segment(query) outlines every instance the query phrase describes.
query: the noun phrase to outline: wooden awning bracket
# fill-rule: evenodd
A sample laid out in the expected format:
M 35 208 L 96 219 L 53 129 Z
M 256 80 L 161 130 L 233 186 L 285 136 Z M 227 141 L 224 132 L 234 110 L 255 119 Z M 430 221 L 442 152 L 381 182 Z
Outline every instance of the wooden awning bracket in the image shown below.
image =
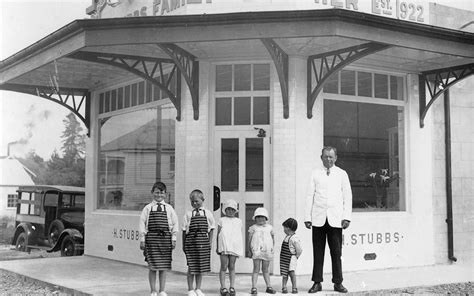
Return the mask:
M 120 68 L 136 75 L 146 80 L 161 89 L 169 98 L 177 110 L 177 115 L 176 120 L 181 121 L 181 94 L 180 75 L 179 67 L 176 66 L 173 60 L 167 59 L 139 56 L 120 54 L 84 51 L 80 51 L 69 55 L 66 57 L 80 60 L 108 65 Z M 170 89 L 172 79 L 175 74 L 177 83 L 176 90 Z M 165 75 L 164 70 L 166 66 L 172 66 L 169 75 Z
M 309 56 L 307 60 L 307 117 L 312 119 L 312 110 L 317 97 L 321 90 L 322 90 L 326 80 L 332 75 L 336 73 L 346 66 L 366 56 L 385 49 L 391 46 L 383 44 L 371 42 L 346 48 L 315 55 Z M 313 87 L 313 74 L 315 78 L 315 84 Z
M 3 90 L 11 91 L 33 95 L 41 97 L 59 104 L 68 109 L 74 114 L 83 122 L 87 129 L 87 136 L 90 137 L 90 115 L 91 95 L 88 89 L 66 88 L 65 87 L 57 88 L 51 86 L 47 86 L 15 84 L 11 84 L 7 83 L 7 84 L 0 85 L 0 89 Z
M 419 101 L 420 123 L 420 128 L 424 128 L 424 120 L 429 109 L 438 97 L 453 85 L 458 82 L 474 73 L 474 63 L 472 63 L 463 65 L 426 71 L 419 74 Z M 429 94 L 429 103 L 426 102 L 426 88 L 428 88 Z
M 193 112 L 193 116 L 194 120 L 199 120 L 199 63 L 196 57 L 190 53 L 178 46 L 172 43 L 157 43 L 158 47 L 168 55 L 172 59 L 174 63 L 178 68 L 183 76 L 188 86 L 191 96 L 192 100 Z
M 264 45 L 272 58 L 277 72 L 280 84 L 282 94 L 283 108 L 283 116 L 286 120 L 289 116 L 289 87 L 288 89 L 289 61 L 288 56 L 273 39 L 266 38 L 261 40 Z

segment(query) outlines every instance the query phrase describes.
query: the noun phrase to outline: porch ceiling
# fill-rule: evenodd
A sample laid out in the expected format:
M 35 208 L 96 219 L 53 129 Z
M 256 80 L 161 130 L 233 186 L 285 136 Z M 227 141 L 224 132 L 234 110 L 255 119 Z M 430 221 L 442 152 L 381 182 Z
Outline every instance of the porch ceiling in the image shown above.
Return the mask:
M 93 90 L 113 82 L 127 81 L 137 76 L 116 67 L 69 58 L 68 55 L 78 52 L 94 52 L 111 53 L 158 58 L 169 58 L 155 43 L 166 42 L 174 43 L 194 55 L 200 60 L 259 60 L 272 58 L 259 38 L 271 38 L 290 56 L 297 56 L 303 58 L 313 55 L 369 42 L 388 43 L 392 47 L 360 59 L 353 65 L 413 73 L 470 63 L 474 63 L 474 41 L 473 34 L 404 22 L 367 15 L 354 14 L 350 11 L 338 10 L 329 11 L 254 13 L 226 15 L 190 16 L 137 18 L 76 21 L 6 60 L 0 63 L 0 84 L 50 85 L 50 75 L 57 74 L 59 87 L 82 88 Z

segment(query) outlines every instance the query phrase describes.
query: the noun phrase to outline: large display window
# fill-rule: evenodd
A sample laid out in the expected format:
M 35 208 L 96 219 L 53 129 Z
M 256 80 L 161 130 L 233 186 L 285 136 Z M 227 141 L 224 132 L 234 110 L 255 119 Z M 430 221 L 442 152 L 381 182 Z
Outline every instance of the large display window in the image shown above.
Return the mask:
M 98 189 L 97 209 L 139 211 L 152 200 L 150 190 L 154 182 L 161 181 L 166 184 L 168 191 L 168 196 L 166 201 L 174 205 L 174 174 L 175 152 L 175 126 L 176 110 L 171 103 L 145 108 L 107 117 L 101 117 L 100 122 Z
M 405 139 L 404 135 L 405 123 L 405 107 L 403 77 L 393 75 L 344 70 L 334 76 L 325 88 L 324 113 L 324 144 L 338 148 L 338 165 L 347 171 L 350 179 L 353 195 L 353 210 L 358 211 L 405 211 L 404 183 L 404 163 Z

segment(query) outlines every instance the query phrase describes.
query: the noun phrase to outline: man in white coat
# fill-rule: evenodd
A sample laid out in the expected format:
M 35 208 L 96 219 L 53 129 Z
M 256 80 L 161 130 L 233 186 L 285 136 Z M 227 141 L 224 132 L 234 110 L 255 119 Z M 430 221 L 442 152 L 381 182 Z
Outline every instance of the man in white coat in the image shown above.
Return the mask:
M 332 281 L 334 284 L 334 290 L 343 293 L 347 293 L 347 289 L 341 284 L 343 283 L 341 258 L 342 252 L 342 229 L 346 229 L 350 224 L 352 208 L 352 194 L 349 179 L 347 173 L 342 169 L 334 165 L 337 159 L 337 150 L 333 147 L 326 146 L 322 150 L 321 158 L 323 167 L 316 169 L 312 172 L 308 193 L 306 199 L 305 227 L 312 230 L 313 254 L 313 267 L 312 280 L 314 283 L 308 292 L 315 293 L 322 290 L 324 254 L 327 239 L 330 251 L 332 264 Z

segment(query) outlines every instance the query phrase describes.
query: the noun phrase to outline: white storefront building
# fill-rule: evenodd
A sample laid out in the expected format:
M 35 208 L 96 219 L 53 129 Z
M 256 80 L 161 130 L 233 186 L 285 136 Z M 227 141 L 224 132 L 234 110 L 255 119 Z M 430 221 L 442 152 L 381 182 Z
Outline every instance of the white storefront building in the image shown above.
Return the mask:
M 284 235 L 281 223 L 290 216 L 298 220 L 304 250 L 296 273 L 309 274 L 312 269 L 311 232 L 303 227 L 305 197 L 311 170 L 320 165 L 320 151 L 324 144 L 338 148 L 338 165 L 348 171 L 353 192 L 353 211 L 351 227 L 344 231 L 343 271 L 438 264 L 456 260 L 472 260 L 474 253 L 474 127 L 473 71 L 474 55 L 473 12 L 418 1 L 266 0 L 99 0 L 86 9 L 93 19 L 75 21 L 0 63 L 0 88 L 31 94 L 59 102 L 74 111 L 88 126 L 90 135 L 86 153 L 86 223 L 85 254 L 144 265 L 138 241 L 138 217 L 143 206 L 151 200 L 150 189 L 155 180 L 162 180 L 168 187 L 169 200 L 181 218 L 190 207 L 188 195 L 194 188 L 202 189 L 206 198 L 204 205 L 220 217 L 219 203 L 231 197 L 239 202 L 239 215 L 248 231 L 254 209 L 260 205 L 267 208 L 276 231 L 276 253 L 271 272 L 279 274 L 279 248 Z M 173 270 L 186 271 L 186 263 L 179 238 L 173 257 Z M 238 272 L 251 272 L 251 258 L 241 258 L 236 266 Z M 218 270 L 218 259 L 214 252 L 212 259 L 214 272 Z

